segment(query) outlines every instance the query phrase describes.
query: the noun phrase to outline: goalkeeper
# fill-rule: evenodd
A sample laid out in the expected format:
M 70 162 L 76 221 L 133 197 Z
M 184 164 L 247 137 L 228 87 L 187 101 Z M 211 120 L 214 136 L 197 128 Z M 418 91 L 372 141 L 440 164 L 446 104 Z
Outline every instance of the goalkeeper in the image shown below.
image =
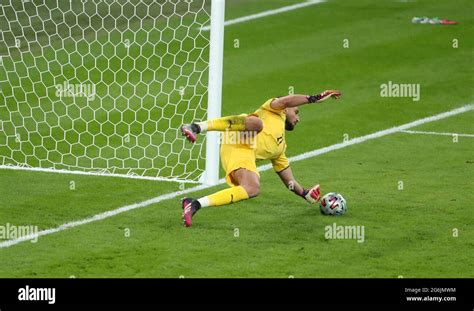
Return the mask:
M 189 228 L 192 224 L 192 218 L 198 210 L 205 207 L 226 205 L 258 196 L 260 189 L 260 176 L 256 166 L 256 160 L 270 160 L 275 171 L 288 189 L 311 203 L 319 201 L 320 197 L 319 184 L 310 189 L 305 189 L 295 180 L 287 158 L 285 154 L 286 147 L 285 130 L 292 131 L 299 121 L 299 106 L 312 103 L 319 103 L 331 97 L 338 99 L 342 94 L 338 91 L 328 90 L 316 95 L 293 95 L 269 99 L 256 111 L 251 114 L 244 114 L 219 118 L 202 122 L 181 125 L 181 132 L 193 144 L 196 140 L 198 134 L 202 134 L 208 131 L 223 131 L 223 135 L 220 152 L 222 165 L 226 174 L 226 180 L 230 187 L 199 199 L 187 198 L 182 199 L 183 217 L 184 225 Z

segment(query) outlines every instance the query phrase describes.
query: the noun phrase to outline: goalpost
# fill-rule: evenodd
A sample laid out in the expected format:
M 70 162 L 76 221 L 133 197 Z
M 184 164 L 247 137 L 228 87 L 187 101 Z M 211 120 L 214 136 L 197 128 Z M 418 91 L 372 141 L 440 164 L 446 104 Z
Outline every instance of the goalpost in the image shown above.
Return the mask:
M 220 117 L 221 105 L 225 0 L 4 0 L 0 9 L 0 169 L 20 169 L 79 174 L 103 175 L 145 179 L 216 184 L 219 179 L 219 134 L 210 132 L 192 146 L 182 138 L 179 128 L 182 123 Z

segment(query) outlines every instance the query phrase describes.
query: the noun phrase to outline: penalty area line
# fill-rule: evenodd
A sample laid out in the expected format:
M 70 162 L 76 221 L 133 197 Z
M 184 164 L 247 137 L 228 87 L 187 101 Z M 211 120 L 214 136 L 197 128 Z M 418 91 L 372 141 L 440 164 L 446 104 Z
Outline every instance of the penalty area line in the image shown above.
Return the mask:
M 10 240 L 0 242 L 0 248 L 7 248 L 20 243 L 27 241 L 35 240 L 40 237 L 56 233 L 83 225 L 101 220 L 126 212 L 144 207 L 181 196 L 190 193 L 211 188 L 211 185 L 200 185 L 187 189 L 169 193 L 158 196 L 145 201 L 128 205 L 112 210 L 108 211 L 80 220 L 69 222 L 54 228 L 43 230 L 36 233 Z M 314 157 L 333 151 L 391 134 L 400 132 L 427 123 L 436 121 L 473 110 L 474 110 L 474 104 L 470 104 L 465 106 L 458 108 L 432 116 L 424 118 L 399 126 L 394 127 L 356 138 L 340 143 L 308 152 L 289 158 L 290 162 L 295 162 Z M 271 165 L 258 166 L 259 171 L 265 171 L 271 169 Z M 225 183 L 225 179 L 220 179 L 218 185 Z
M 240 23 L 246 22 L 252 20 L 261 18 L 286 12 L 306 7 L 325 2 L 325 0 L 309 0 L 304 2 L 291 5 L 258 13 L 229 20 L 224 22 L 224 26 L 227 26 Z M 209 31 L 211 26 L 204 26 L 199 29 L 202 31 Z

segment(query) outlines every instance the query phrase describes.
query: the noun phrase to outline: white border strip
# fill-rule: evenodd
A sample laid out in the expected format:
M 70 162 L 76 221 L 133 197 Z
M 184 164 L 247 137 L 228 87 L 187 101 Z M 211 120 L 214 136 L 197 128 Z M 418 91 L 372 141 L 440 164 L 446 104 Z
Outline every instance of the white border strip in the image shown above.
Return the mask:
M 101 220 L 129 211 L 155 204 L 165 200 L 172 199 L 190 193 L 210 188 L 213 186 L 205 185 L 201 185 L 185 190 L 164 194 L 159 196 L 142 202 L 124 206 L 114 210 L 108 211 L 80 220 L 66 223 L 58 227 L 44 230 L 37 233 L 10 240 L 0 242 L 0 248 L 6 248 L 30 240 L 34 240 L 40 237 L 69 229 L 86 224 Z M 289 158 L 291 162 L 299 161 L 353 145 L 384 136 L 402 131 L 414 127 L 431 122 L 436 121 L 456 115 L 467 112 L 474 109 L 474 104 L 470 104 L 456 109 L 414 121 L 400 126 L 394 127 L 356 138 L 345 142 L 332 145 L 324 148 L 318 149 Z M 271 169 L 271 165 L 258 166 L 259 171 L 265 171 Z M 225 179 L 220 179 L 219 184 L 225 183 Z
M 301 3 L 296 4 L 283 7 L 276 9 L 265 11 L 258 13 L 238 18 L 226 21 L 223 26 L 227 26 L 245 22 L 252 20 L 261 18 L 286 12 L 317 4 L 325 2 L 325 0 L 308 0 L 308 1 Z M 200 28 L 201 31 L 210 31 L 210 26 L 205 26 Z
M 418 134 L 433 135 L 448 136 L 455 137 L 453 136 L 462 137 L 473 137 L 474 139 L 474 134 L 453 133 L 441 132 L 420 131 L 406 130 L 402 130 L 401 132 L 409 134 Z

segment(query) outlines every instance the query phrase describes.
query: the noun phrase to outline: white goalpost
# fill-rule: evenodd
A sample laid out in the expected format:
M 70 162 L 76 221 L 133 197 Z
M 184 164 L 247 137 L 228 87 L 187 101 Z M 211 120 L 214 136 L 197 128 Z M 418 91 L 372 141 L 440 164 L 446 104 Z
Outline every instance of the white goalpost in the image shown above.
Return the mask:
M 0 9 L 0 168 L 93 175 L 212 184 L 217 184 L 219 177 L 219 133 L 209 133 L 192 145 L 183 139 L 179 130 L 180 124 L 220 117 L 221 112 L 225 0 L 80 0 L 74 1 L 52 0 L 4 0 Z
M 209 87 L 208 90 L 208 119 L 217 118 L 221 116 L 222 86 L 223 64 L 224 31 L 225 11 L 225 0 L 213 0 L 211 14 L 210 37 Z M 214 185 L 218 183 L 219 177 L 219 132 L 208 132 L 206 135 L 207 142 L 206 147 L 206 168 L 201 181 L 205 183 Z

